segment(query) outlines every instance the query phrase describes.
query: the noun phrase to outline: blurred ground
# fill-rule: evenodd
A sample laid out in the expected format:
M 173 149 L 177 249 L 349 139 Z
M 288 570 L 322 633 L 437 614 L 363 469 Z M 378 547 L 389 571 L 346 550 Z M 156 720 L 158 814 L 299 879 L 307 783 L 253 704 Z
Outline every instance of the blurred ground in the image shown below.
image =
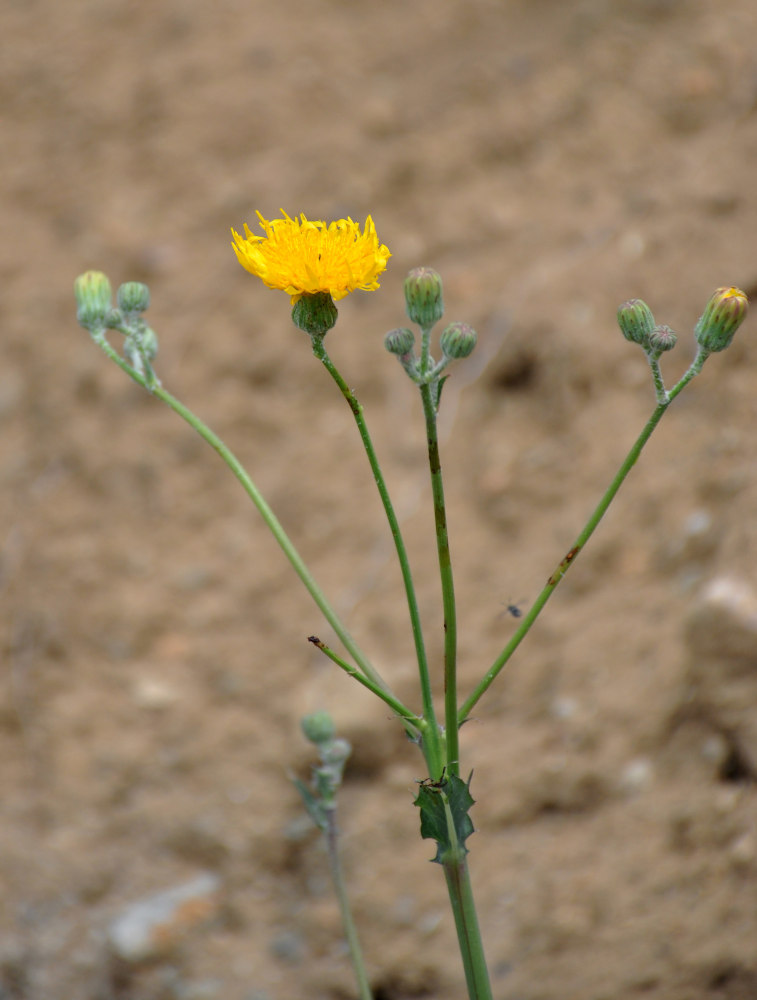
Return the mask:
M 401 283 L 408 268 L 425 263 L 444 274 L 448 318 L 469 320 L 481 333 L 478 352 L 455 369 L 443 398 L 443 450 L 460 609 L 461 689 L 467 693 L 517 627 L 504 605 L 532 600 L 567 549 L 654 406 L 644 359 L 614 328 L 617 303 L 640 295 L 682 338 L 663 368 L 672 380 L 690 363 L 692 326 L 711 291 L 731 282 L 757 292 L 757 72 L 755 4 L 672 0 L 329 2 L 14 0 L 0 8 L 2 139 L 0 467 L 2 662 L 0 720 L 0 996 L 9 1000 L 342 1000 L 355 995 L 318 837 L 304 828 L 289 773 L 307 774 L 308 755 L 297 726 L 303 712 L 329 707 L 356 750 L 341 802 L 345 857 L 376 1000 L 461 998 L 464 988 L 443 882 L 412 805 L 423 762 L 381 707 L 304 641 L 327 631 L 232 477 L 179 420 L 124 378 L 75 324 L 72 279 L 88 267 L 150 283 L 162 381 L 207 420 L 247 464 L 357 638 L 400 694 L 415 703 L 411 644 L 387 531 L 349 413 L 289 319 L 288 299 L 247 276 L 231 253 L 229 228 L 284 210 L 317 218 L 371 215 L 393 255 L 380 292 L 345 299 L 328 347 L 364 403 L 409 542 L 435 667 L 440 666 L 440 615 L 418 399 L 381 342 L 385 330 L 404 323 Z M 672 407 L 605 522 L 463 734 L 464 771 L 474 768 L 471 864 L 497 1000 L 746 1000 L 757 997 L 757 645 L 753 592 L 757 554 L 757 385 L 753 318 Z M 214 919 L 159 962 L 123 967 L 108 956 L 106 930 L 126 905 L 209 871 L 222 878 L 222 904 Z

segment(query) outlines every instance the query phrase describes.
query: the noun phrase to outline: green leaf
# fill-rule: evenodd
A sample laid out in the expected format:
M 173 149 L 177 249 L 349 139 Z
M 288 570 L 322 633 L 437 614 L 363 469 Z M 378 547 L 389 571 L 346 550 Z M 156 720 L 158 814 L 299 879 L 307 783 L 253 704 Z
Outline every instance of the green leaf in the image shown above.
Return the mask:
M 318 798 L 314 795 L 310 788 L 297 778 L 290 778 L 301 795 L 304 804 L 313 822 L 321 829 L 325 831 L 327 828 L 327 818 L 322 804 Z
M 421 838 L 435 840 L 437 847 L 437 854 L 432 860 L 440 864 L 449 859 L 461 858 L 468 850 L 465 844 L 467 837 L 474 832 L 473 824 L 468 814 L 469 809 L 474 803 L 469 788 L 471 778 L 466 782 L 456 775 L 445 775 L 439 782 L 426 781 L 421 783 L 418 795 L 414 803 L 421 811 Z
M 449 376 L 445 375 L 434 382 L 434 408 L 438 413 L 442 390 L 445 383 Z

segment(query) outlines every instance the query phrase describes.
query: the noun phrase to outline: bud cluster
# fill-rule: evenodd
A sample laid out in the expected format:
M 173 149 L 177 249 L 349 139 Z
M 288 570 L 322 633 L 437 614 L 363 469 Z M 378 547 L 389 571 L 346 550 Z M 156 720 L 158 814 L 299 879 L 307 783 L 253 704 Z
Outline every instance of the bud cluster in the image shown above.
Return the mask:
M 708 302 L 695 327 L 695 339 L 701 349 L 708 353 L 722 351 L 729 346 L 736 331 L 746 317 L 748 302 L 746 294 L 738 288 L 731 286 L 717 289 Z M 647 353 L 659 358 L 660 354 L 674 348 L 677 337 L 667 325 L 656 325 L 651 309 L 641 299 L 631 299 L 620 306 L 617 314 L 618 324 L 625 338 L 642 346 Z
M 106 330 L 118 331 L 125 336 L 124 355 L 134 369 L 154 384 L 158 381 L 150 366 L 158 351 L 158 341 L 155 332 L 146 324 L 141 314 L 149 307 L 150 295 L 148 287 L 140 282 L 126 282 L 118 288 L 116 296 L 117 307 L 113 308 L 111 285 L 106 275 L 96 271 L 88 271 L 78 277 L 74 284 L 74 292 L 77 305 L 77 318 L 80 325 L 87 329 L 95 340 L 103 344 Z
M 746 316 L 748 305 L 747 295 L 735 286 L 718 288 L 710 298 L 695 327 L 694 334 L 699 349 L 690 369 L 671 393 L 675 395 L 690 378 L 697 374 L 710 353 L 721 351 L 729 346 L 736 331 Z M 667 404 L 671 397 L 665 388 L 659 363 L 662 354 L 672 349 L 676 345 L 677 335 L 665 324 L 656 324 L 650 308 L 641 299 L 631 299 L 621 305 L 617 313 L 618 324 L 623 335 L 627 340 L 639 344 L 645 352 L 656 388 L 658 403 Z
M 477 336 L 474 330 L 468 324 L 457 322 L 449 324 L 441 334 L 439 344 L 443 358 L 437 363 L 429 353 L 430 332 L 432 328 L 442 317 L 444 312 L 442 280 L 437 271 L 427 267 L 420 267 L 410 271 L 403 285 L 408 317 L 421 328 L 422 344 L 419 358 L 415 353 L 415 336 L 412 331 L 404 327 L 395 329 L 386 334 L 384 344 L 386 350 L 396 356 L 411 379 L 417 384 L 431 386 L 434 406 L 438 408 L 442 385 L 446 377 L 440 378 L 441 372 L 451 361 L 468 357 L 475 348 Z
M 327 808 L 333 805 L 336 793 L 341 783 L 345 764 L 352 750 L 348 741 L 336 737 L 336 728 L 332 718 L 327 711 L 320 711 L 304 717 L 301 721 L 302 730 L 306 738 L 317 747 L 321 764 L 313 768 L 313 784 L 319 800 L 309 804 L 315 807 L 315 812 L 311 807 L 311 815 L 321 826 L 322 806 Z M 307 805 L 309 795 L 299 786 Z

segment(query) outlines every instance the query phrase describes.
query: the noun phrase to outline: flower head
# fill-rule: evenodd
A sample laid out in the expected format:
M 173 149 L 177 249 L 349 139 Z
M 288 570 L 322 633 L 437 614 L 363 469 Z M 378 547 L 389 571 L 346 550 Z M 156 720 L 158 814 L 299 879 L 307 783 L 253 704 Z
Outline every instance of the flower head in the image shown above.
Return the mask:
M 283 218 L 268 221 L 257 213 L 264 236 L 253 235 L 246 224 L 244 237 L 232 229 L 233 247 L 242 266 L 251 273 L 259 277 L 269 287 L 283 290 L 289 294 L 293 305 L 303 296 L 327 291 L 335 301 L 358 289 L 367 291 L 379 288 L 378 275 L 385 270 L 390 253 L 387 247 L 379 243 L 372 219 L 368 217 L 363 230 L 349 218 L 328 223 L 308 220 L 305 215 L 292 219 L 282 211 Z

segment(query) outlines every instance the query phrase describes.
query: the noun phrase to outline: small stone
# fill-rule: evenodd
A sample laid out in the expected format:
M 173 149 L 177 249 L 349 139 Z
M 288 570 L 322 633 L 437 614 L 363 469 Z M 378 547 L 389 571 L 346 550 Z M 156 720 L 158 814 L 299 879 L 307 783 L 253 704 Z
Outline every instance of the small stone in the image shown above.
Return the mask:
M 734 865 L 738 868 L 749 868 L 754 862 L 757 855 L 757 847 L 754 834 L 750 831 L 743 834 L 731 845 L 730 852 L 731 859 Z
M 620 787 L 622 792 L 629 796 L 638 794 L 650 786 L 654 777 L 653 765 L 649 758 L 640 757 L 630 761 L 624 768 L 620 778 Z
M 700 658 L 704 655 L 719 659 L 753 659 L 757 650 L 757 591 L 748 581 L 726 576 L 712 579 L 703 588 L 688 620 L 686 637 L 689 646 Z
M 305 945 L 303 935 L 297 931 L 284 931 L 271 941 L 270 948 L 272 954 L 283 961 L 289 964 L 296 965 L 302 961 L 305 951 Z
M 753 709 L 757 701 L 757 590 L 746 580 L 729 577 L 719 577 L 710 581 L 703 589 L 688 618 L 685 635 L 689 658 L 686 674 L 685 700 L 695 705 L 718 731 L 729 734 L 729 741 L 737 751 L 748 772 L 757 774 L 757 718 Z
M 123 961 L 134 964 L 144 962 L 167 954 L 193 929 L 207 922 L 218 914 L 220 903 L 220 877 L 208 871 L 183 884 L 140 900 L 127 907 L 112 923 L 108 932 L 109 944 L 115 955 Z
M 172 686 L 159 678 L 143 676 L 135 679 L 133 684 L 132 695 L 135 702 L 139 707 L 154 711 L 160 711 L 169 707 L 179 699 L 178 691 Z

